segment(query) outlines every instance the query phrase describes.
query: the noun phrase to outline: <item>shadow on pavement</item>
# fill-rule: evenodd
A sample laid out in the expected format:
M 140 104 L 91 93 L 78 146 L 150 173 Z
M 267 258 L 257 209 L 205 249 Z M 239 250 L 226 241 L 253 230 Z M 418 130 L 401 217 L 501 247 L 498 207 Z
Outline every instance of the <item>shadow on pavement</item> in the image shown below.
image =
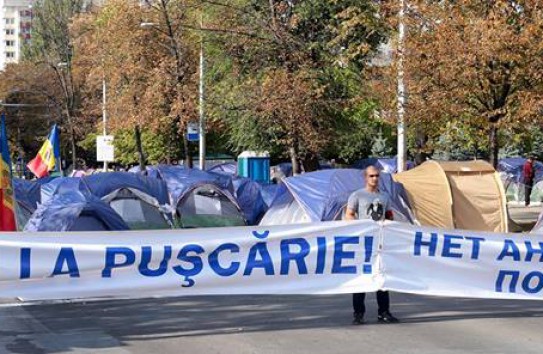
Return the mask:
M 80 336 L 96 336 L 96 341 L 78 341 L 78 347 L 101 348 L 123 346 L 123 342 L 130 341 L 158 340 L 166 338 L 219 335 L 254 332 L 325 328 L 349 330 L 357 327 L 351 326 L 351 295 L 322 296 L 209 296 L 180 298 L 106 301 L 99 302 L 39 305 L 25 307 L 25 311 L 47 328 L 47 335 Z M 431 297 L 400 294 L 392 294 L 392 312 L 399 317 L 404 325 L 475 319 L 498 318 L 543 317 L 543 309 L 539 301 L 519 301 Z M 367 325 L 377 324 L 375 299 L 372 293 L 367 300 Z M 56 347 L 60 351 L 65 350 L 57 343 Z M 99 337 L 110 339 L 99 341 Z

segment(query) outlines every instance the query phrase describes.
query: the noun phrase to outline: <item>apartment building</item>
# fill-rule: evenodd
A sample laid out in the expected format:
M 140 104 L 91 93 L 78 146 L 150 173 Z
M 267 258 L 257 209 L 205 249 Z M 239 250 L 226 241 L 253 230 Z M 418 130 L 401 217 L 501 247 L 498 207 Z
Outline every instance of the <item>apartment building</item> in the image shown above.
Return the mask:
M 8 63 L 17 62 L 20 58 L 23 45 L 30 40 L 31 36 L 32 18 L 32 6 L 33 0 L 0 0 L 0 70 L 3 70 Z

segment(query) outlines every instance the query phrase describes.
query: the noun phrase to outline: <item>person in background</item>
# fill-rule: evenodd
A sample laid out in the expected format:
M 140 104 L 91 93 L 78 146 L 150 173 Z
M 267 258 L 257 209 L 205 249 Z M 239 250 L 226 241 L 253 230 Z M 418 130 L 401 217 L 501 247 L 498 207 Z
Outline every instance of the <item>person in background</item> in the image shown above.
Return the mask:
M 523 182 L 525 186 L 525 205 L 529 207 L 531 194 L 535 175 L 535 167 L 534 160 L 535 160 L 533 156 L 529 156 L 524 164 L 523 169 Z
M 364 170 L 365 180 L 365 187 L 354 192 L 350 196 L 348 200 L 345 218 L 346 220 L 365 219 L 380 221 L 387 219 L 392 221 L 393 215 L 390 206 L 390 198 L 385 194 L 380 192 L 378 188 L 380 171 L 374 166 L 369 166 Z M 389 312 L 390 302 L 389 291 L 377 291 L 378 317 L 378 322 L 383 323 L 396 323 L 400 321 Z M 365 293 L 355 293 L 353 296 L 353 303 L 354 315 L 353 324 L 359 325 L 364 323 L 365 305 Z

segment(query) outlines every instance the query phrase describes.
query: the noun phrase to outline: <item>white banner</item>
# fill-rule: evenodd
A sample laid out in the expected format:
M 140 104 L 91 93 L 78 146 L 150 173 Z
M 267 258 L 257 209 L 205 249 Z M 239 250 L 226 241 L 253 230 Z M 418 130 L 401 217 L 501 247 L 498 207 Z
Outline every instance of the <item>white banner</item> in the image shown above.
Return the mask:
M 534 234 L 505 234 L 417 227 L 396 223 L 386 225 L 382 255 L 383 269 L 385 280 L 384 289 L 419 294 L 468 297 L 514 299 L 543 299 L 543 236 Z
M 543 236 L 531 234 L 500 234 L 418 227 L 392 222 L 378 224 L 371 221 L 344 221 L 285 226 L 146 231 L 50 233 L 0 233 L 0 298 L 31 300 L 114 298 L 224 294 L 322 294 L 370 292 L 382 289 L 419 294 L 491 298 L 524 299 L 542 299 L 543 289 Z
M 378 274 L 377 248 L 379 224 L 367 222 L 337 222 L 261 228 L 241 227 L 204 229 L 146 231 L 49 233 L 7 233 L 0 235 L 0 298 L 16 298 L 31 300 L 120 297 L 135 298 L 139 297 L 217 294 L 327 294 L 377 291 L 382 285 L 382 279 Z

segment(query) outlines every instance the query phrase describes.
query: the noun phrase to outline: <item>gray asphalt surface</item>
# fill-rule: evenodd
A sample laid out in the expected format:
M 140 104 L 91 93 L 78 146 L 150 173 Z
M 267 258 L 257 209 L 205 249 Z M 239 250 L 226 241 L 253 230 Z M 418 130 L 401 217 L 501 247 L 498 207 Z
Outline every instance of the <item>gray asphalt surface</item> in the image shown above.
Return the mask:
M 372 293 L 367 300 L 366 325 L 351 326 L 351 295 L 323 296 L 216 296 L 164 299 L 122 300 L 82 303 L 48 304 L 20 307 L 0 307 L 0 353 L 359 353 L 543 353 L 543 301 L 511 301 L 428 297 L 392 293 L 392 312 L 403 321 L 397 325 L 377 324 L 375 299 Z

